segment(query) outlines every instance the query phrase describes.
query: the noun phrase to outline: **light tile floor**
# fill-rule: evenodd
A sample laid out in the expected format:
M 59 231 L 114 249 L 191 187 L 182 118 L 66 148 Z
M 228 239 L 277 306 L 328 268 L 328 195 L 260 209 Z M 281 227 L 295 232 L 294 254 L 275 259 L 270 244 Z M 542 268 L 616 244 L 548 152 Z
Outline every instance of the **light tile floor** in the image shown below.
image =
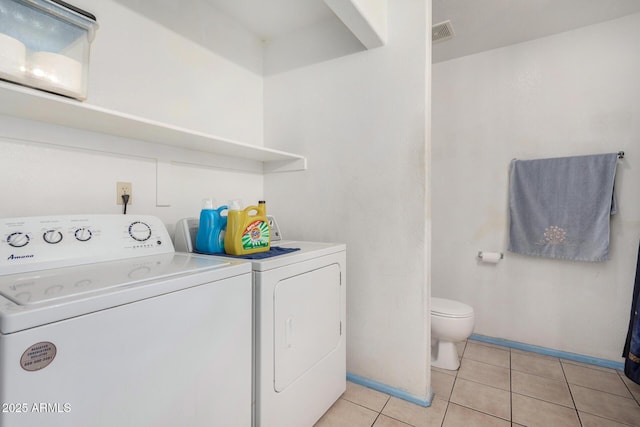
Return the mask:
M 469 340 L 458 345 L 459 353 L 462 357 L 460 370 L 450 371 L 433 368 L 431 380 L 435 396 L 430 407 L 425 408 L 359 385 L 348 382 L 346 391 L 318 422 L 315 427 L 405 427 L 409 426 L 420 427 L 438 426 L 449 427 L 504 426 L 581 427 L 611 427 L 640 426 L 640 385 L 633 383 L 619 371 Z

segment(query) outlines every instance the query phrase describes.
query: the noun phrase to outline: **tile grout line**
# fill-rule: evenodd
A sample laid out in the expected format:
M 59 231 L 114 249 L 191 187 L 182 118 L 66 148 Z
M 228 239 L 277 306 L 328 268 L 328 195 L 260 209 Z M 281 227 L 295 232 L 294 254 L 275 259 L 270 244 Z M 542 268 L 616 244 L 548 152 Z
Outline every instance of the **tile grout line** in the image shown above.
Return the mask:
M 373 412 L 378 414 L 374 420 L 374 422 L 372 425 L 376 422 L 380 415 L 383 415 L 382 412 L 384 408 L 385 408 L 389 401 L 391 396 L 389 394 L 385 403 L 382 408 L 378 411 L 374 409 L 368 407 L 364 405 L 345 398 L 341 396 L 339 399 L 340 401 L 340 399 L 355 405 Z M 397 420 L 400 421 L 402 420 Z
M 387 400 L 383 406 L 380 410 L 372 426 L 373 427 L 382 414 L 386 416 L 384 417 L 387 417 L 397 421 L 401 423 L 411 427 L 415 427 L 414 425 L 399 419 L 393 417 L 389 415 L 386 415 L 382 413 L 390 401 L 392 396 L 388 396 Z
M 453 393 L 458 377 L 458 375 L 460 368 L 461 367 L 459 366 L 457 370 L 455 372 L 454 379 L 449 396 L 447 398 L 446 405 L 440 426 L 443 427 L 445 422 L 446 416 L 450 406 L 451 400 Z M 466 347 L 468 343 L 469 342 L 465 341 L 465 344 L 461 355 L 459 355 L 460 359 L 460 365 L 461 365 L 462 364 L 462 360 L 464 356 L 464 352 L 466 351 Z
M 384 404 L 380 409 L 378 412 L 378 413 L 371 426 L 373 427 L 382 414 L 383 411 L 389 402 L 391 398 L 391 396 L 388 396 Z
M 454 377 L 454 381 L 451 390 L 451 392 L 447 399 L 445 408 L 440 426 L 443 427 L 449 407 L 454 388 L 457 380 L 457 371 Z
M 511 419 L 507 420 L 499 416 L 468 406 L 460 404 L 461 403 L 451 402 L 451 397 L 450 395 L 447 401 L 447 407 L 445 411 L 445 415 L 442 422 L 441 427 L 443 427 L 445 422 L 446 414 L 448 410 L 451 403 L 478 413 L 483 414 L 490 417 L 503 420 L 512 423 Z M 475 384 L 479 384 L 484 386 L 498 390 L 510 392 L 501 388 L 492 386 L 484 383 L 464 378 L 459 378 L 461 379 Z M 492 365 L 487 363 L 478 361 L 474 359 L 469 358 L 466 360 L 473 360 L 471 361 L 482 363 L 491 366 L 495 366 L 507 369 L 503 366 Z M 458 379 L 459 369 L 458 369 L 454 377 L 454 382 L 451 395 L 453 394 L 453 389 Z M 464 352 L 466 352 L 468 342 L 466 340 L 462 358 L 460 359 L 464 359 Z
M 581 423 L 572 395 L 573 407 L 563 406 L 565 405 L 559 405 L 553 402 L 535 397 L 514 392 L 513 387 L 513 379 L 512 374 L 514 371 L 519 372 L 548 380 L 551 380 L 560 383 L 564 383 L 569 388 L 567 380 L 563 370 L 563 376 L 564 380 L 538 375 L 528 372 L 513 369 L 512 364 L 512 352 L 509 350 L 509 365 L 510 385 L 509 389 L 510 399 L 510 421 L 513 425 L 513 395 L 518 394 L 539 401 L 564 407 L 568 409 L 572 409 L 575 411 L 579 421 Z M 467 381 L 493 388 L 499 390 L 504 390 L 504 389 L 468 379 L 464 379 Z M 504 366 L 494 365 L 481 361 L 470 359 L 477 362 L 492 366 L 504 368 Z M 486 413 L 475 409 L 473 410 L 495 417 L 495 415 Z M 556 360 L 560 361 L 557 357 Z M 571 396 L 571 390 L 569 389 L 570 393 Z
M 627 390 L 632 397 L 632 399 L 636 401 L 636 402 L 640 407 L 640 401 L 631 390 L 629 386 L 622 376 L 623 375 L 625 375 L 624 372 L 620 371 L 616 371 L 620 379 L 623 383 L 627 389 Z
M 541 398 L 531 396 L 519 393 L 512 393 L 542 402 L 549 403 L 569 409 L 574 409 L 577 413 L 579 421 L 582 427 L 582 421 L 580 417 L 580 414 L 575 404 L 575 400 L 573 399 L 573 395 L 569 386 L 569 391 L 571 396 L 574 403 L 574 408 L 572 408 L 545 400 Z M 609 421 L 615 422 L 625 426 L 634 427 L 632 426 L 626 423 L 626 422 L 611 418 L 600 413 L 589 411 L 591 410 L 582 410 L 582 412 L 586 413 L 599 418 Z M 574 385 L 588 389 L 594 391 L 603 393 L 619 398 L 624 398 L 624 397 L 610 393 L 600 390 L 582 386 L 575 384 Z M 568 387 L 569 385 L 568 381 L 567 383 Z
M 388 397 L 385 403 L 380 410 L 381 411 L 376 411 L 377 413 L 376 417 L 374 419 L 372 425 L 371 423 L 371 427 L 373 427 L 376 423 L 382 413 L 382 411 L 390 399 L 390 397 Z
M 629 424 L 628 425 L 626 421 L 622 421 L 608 417 L 598 413 L 594 413 L 586 410 L 583 410 L 583 412 L 590 415 L 604 420 L 609 421 L 620 424 L 621 425 L 630 427 L 634 427 L 634 425 Z
M 462 380 L 467 381 L 471 383 L 477 384 L 490 388 L 497 390 L 505 391 L 511 393 L 511 391 L 509 390 L 484 383 L 478 380 L 474 380 L 466 378 L 461 378 Z
M 564 384 L 569 390 L 573 407 L 563 405 L 559 405 L 553 402 L 535 397 L 523 395 L 539 401 L 553 404 L 564 407 L 568 409 L 573 409 L 581 426 L 583 425 L 569 381 L 564 366 L 559 358 L 555 358 L 559 363 L 562 371 L 563 379 L 552 378 L 523 371 L 515 371 Z M 510 422 L 514 424 L 513 417 L 513 394 L 520 394 L 513 391 L 513 381 L 512 374 L 514 370 L 512 366 L 512 354 L 510 351 L 509 358 L 510 388 L 509 390 L 511 407 L 510 410 L 511 417 Z M 598 413 L 591 413 L 589 410 L 584 412 L 609 421 L 621 422 L 604 416 Z M 594 389 L 588 387 L 584 387 L 586 388 L 620 398 L 625 398 L 622 396 L 602 390 Z M 504 389 L 468 379 L 464 380 L 500 390 Z M 630 392 L 631 398 L 629 398 L 638 404 L 638 401 L 631 391 L 628 384 L 623 381 L 627 390 Z M 499 365 L 494 365 L 482 361 L 466 358 L 470 360 L 492 366 L 503 367 Z M 452 393 L 457 383 L 459 371 L 454 376 L 454 382 L 452 388 Z M 495 415 L 486 413 L 472 408 L 468 408 L 476 411 L 491 416 L 495 417 Z M 445 419 L 448 407 L 451 402 L 450 397 L 447 403 L 447 408 L 445 412 Z M 622 376 L 617 371 L 618 377 Z M 589 370 L 594 368 L 587 367 Z M 444 426 L 444 418 L 443 423 Z
M 373 427 L 375 425 L 381 414 L 380 412 L 378 413 L 377 414 L 370 427 Z
M 563 363 L 560 360 L 560 365 L 563 375 L 564 378 L 572 400 L 575 412 L 581 427 L 583 426 L 583 423 L 578 410 L 576 402 L 567 377 Z
M 562 379 L 552 378 L 550 376 L 546 376 L 535 373 L 529 372 L 523 370 L 515 369 L 510 369 L 513 371 L 532 376 L 543 379 L 557 382 L 562 383 L 568 383 L 566 379 L 567 378 Z
M 623 396 L 619 394 L 613 393 L 609 391 L 604 390 L 583 385 L 579 384 L 571 383 L 567 382 L 568 385 L 572 385 L 600 393 L 601 393 L 614 397 L 623 399 L 632 400 L 638 404 L 640 407 L 640 405 L 633 395 L 634 394 L 630 392 L 631 397 Z M 571 390 L 569 386 L 570 392 Z M 625 386 L 626 388 L 626 383 Z M 575 406 L 575 401 L 574 404 Z
M 510 421 L 512 426 L 514 423 L 513 418 L 514 420 L 513 411 L 513 378 L 512 371 L 513 373 L 512 364 L 512 352 L 510 348 L 509 353 L 509 366 L 510 388 L 509 396 L 510 404 Z
M 633 400 L 640 406 L 634 395 L 630 391 L 626 383 L 620 378 L 619 378 L 627 388 L 631 395 L 631 399 L 610 392 L 581 385 L 577 384 L 573 384 L 573 385 L 597 392 L 606 394 L 617 398 Z M 624 421 L 616 419 L 611 418 L 600 413 L 596 413 L 589 410 L 583 410 L 583 412 L 599 418 L 618 423 L 623 425 L 633 427 Z M 567 384 L 569 387 L 569 389 L 573 400 L 573 394 L 569 385 L 570 384 L 567 379 Z M 578 416 L 582 426 L 582 421 L 580 417 L 580 413 L 578 411 Z M 574 406 L 576 406 L 576 410 L 577 412 L 577 407 L 574 400 Z

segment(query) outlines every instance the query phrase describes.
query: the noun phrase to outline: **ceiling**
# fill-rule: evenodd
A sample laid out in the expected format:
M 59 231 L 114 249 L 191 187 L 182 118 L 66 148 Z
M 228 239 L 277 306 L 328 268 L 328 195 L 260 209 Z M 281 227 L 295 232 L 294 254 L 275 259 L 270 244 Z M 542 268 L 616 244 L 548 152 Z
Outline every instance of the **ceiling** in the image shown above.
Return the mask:
M 449 40 L 433 43 L 432 58 L 434 63 L 488 50 L 506 46 L 562 32 L 640 12 L 640 0 L 433 0 L 432 20 L 434 24 L 450 19 L 456 36 Z
M 328 6 L 321 0 L 270 0 L 266 1 L 246 0 L 204 0 L 208 3 L 224 13 L 255 34 L 262 40 L 269 40 L 284 34 L 290 33 L 303 27 L 307 27 L 334 16 Z
M 531 40 L 640 12 L 640 0 L 432 0 L 432 18 L 434 24 L 450 19 L 456 35 L 450 40 L 434 43 L 431 57 L 434 63 Z M 340 21 L 323 0 L 188 0 L 190 7 L 185 8 L 184 3 L 171 0 L 115 0 L 210 49 L 254 71 L 261 72 L 262 67 L 249 55 L 232 51 L 230 47 L 239 45 L 226 42 L 225 32 L 230 24 L 221 17 L 225 17 L 263 41 L 271 41 L 287 34 L 295 34 L 298 38 L 300 29 L 322 23 Z M 200 14 L 197 20 L 193 18 L 193 13 Z M 223 12 L 219 16 L 211 11 Z M 391 38 L 394 28 L 389 28 Z M 208 6 L 202 9 L 199 4 Z M 391 2 L 404 0 L 386 0 Z
M 433 48 L 433 63 L 526 41 L 558 33 L 640 12 L 640 0 L 432 0 L 432 18 L 434 23 L 451 20 L 456 35 L 453 39 L 435 44 Z M 334 14 L 323 0 L 203 0 L 230 17 L 263 40 L 269 40 L 328 19 L 335 19 Z

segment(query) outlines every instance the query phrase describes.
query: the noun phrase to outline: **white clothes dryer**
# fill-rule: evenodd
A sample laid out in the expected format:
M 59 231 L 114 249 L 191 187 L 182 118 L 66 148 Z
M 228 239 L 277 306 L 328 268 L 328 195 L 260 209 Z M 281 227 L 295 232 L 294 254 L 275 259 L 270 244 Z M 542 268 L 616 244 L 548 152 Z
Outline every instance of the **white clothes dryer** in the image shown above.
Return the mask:
M 138 427 L 213 426 L 251 426 L 252 383 L 252 314 L 251 265 L 247 262 L 176 253 L 164 224 L 156 217 L 127 215 L 70 216 L 0 219 L 0 401 L 3 405 L 0 420 L 1 427 L 134 426 Z
M 282 241 L 271 244 L 283 248 L 298 248 L 300 250 L 268 258 L 251 260 L 253 272 L 254 328 L 254 427 L 311 427 L 346 390 L 346 245 L 298 241 Z M 198 218 L 189 218 L 178 221 L 175 237 L 177 251 L 193 252 L 198 225 Z

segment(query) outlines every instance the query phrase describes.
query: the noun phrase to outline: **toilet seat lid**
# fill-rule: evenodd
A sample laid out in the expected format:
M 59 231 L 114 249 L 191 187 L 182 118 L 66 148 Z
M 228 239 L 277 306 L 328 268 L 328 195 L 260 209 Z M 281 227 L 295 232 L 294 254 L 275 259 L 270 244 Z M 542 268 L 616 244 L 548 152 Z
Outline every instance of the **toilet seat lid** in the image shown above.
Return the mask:
M 442 298 L 431 297 L 431 314 L 432 314 L 444 317 L 469 317 L 473 315 L 474 311 L 472 307 L 461 302 Z

